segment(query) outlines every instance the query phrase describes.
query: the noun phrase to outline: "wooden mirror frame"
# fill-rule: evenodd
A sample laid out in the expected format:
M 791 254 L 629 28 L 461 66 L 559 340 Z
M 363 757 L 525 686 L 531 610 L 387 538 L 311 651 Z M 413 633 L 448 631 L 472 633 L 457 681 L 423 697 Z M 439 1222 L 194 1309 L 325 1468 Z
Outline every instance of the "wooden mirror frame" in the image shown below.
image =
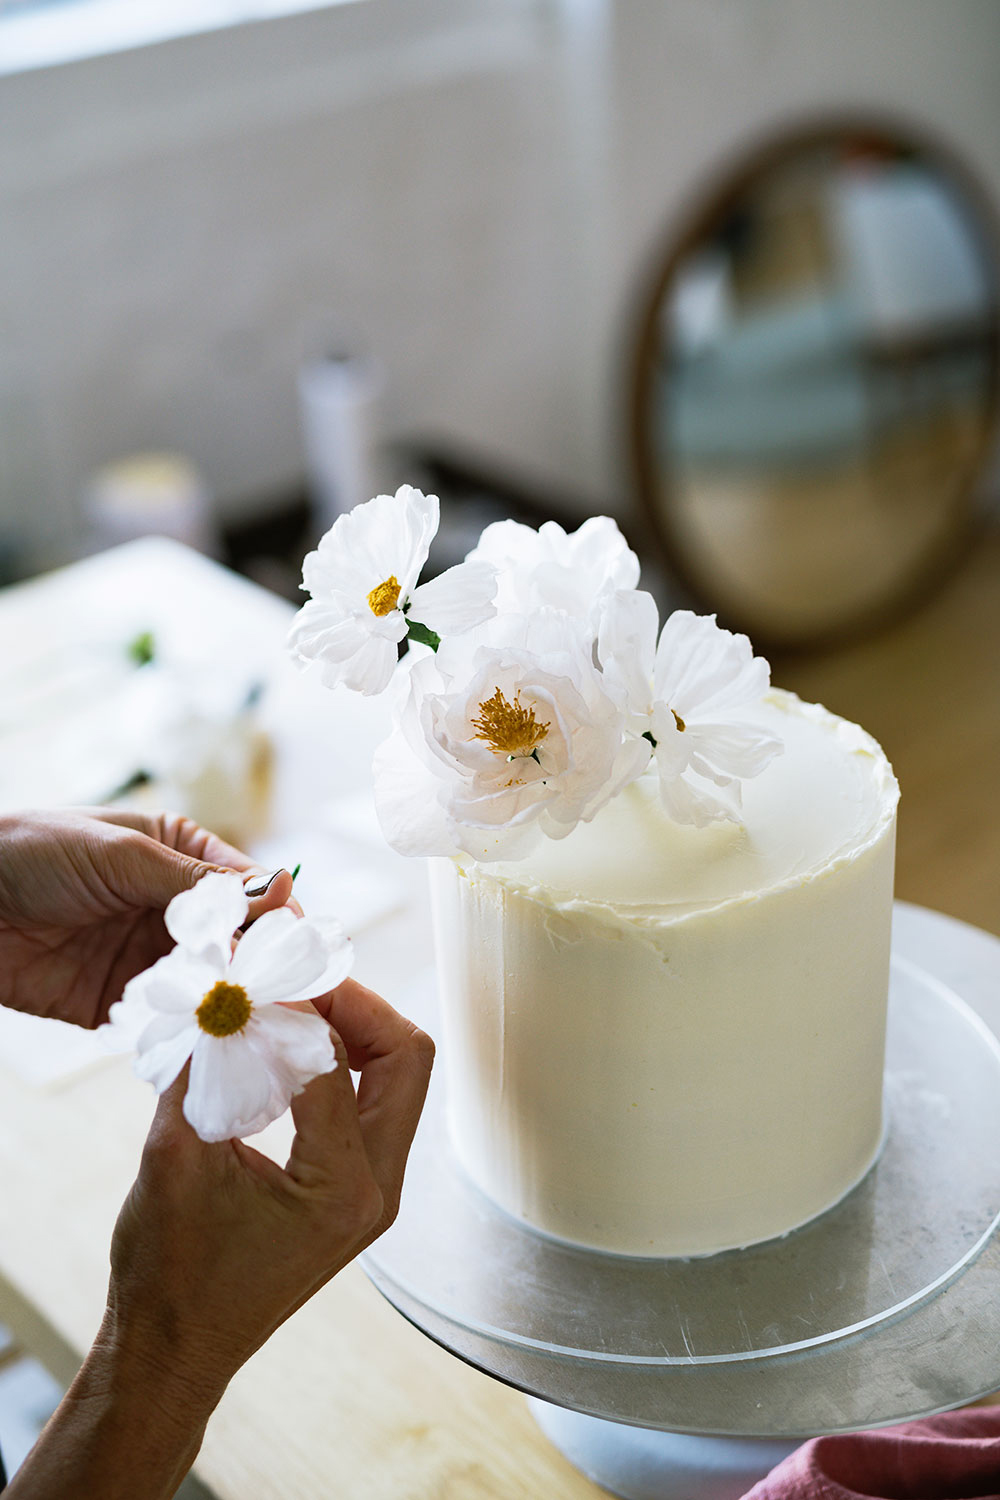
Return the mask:
M 922 603 L 951 573 L 968 551 L 979 519 L 973 502 L 974 490 L 992 451 L 1000 418 L 1000 311 L 995 303 L 986 332 L 992 351 L 984 403 L 986 417 L 976 449 L 955 472 L 956 523 L 943 546 L 939 538 L 874 603 L 853 609 L 838 623 L 777 633 L 751 609 L 729 606 L 723 584 L 714 596 L 702 570 L 690 561 L 687 545 L 670 507 L 670 476 L 658 465 L 651 433 L 652 383 L 661 342 L 660 317 L 664 294 L 693 250 L 716 232 L 756 183 L 797 155 L 851 138 L 879 148 L 915 154 L 940 174 L 969 206 L 969 228 L 985 264 L 992 265 L 1000 288 L 1000 240 L 994 206 L 967 166 L 951 151 L 908 122 L 864 113 L 848 113 L 783 125 L 748 149 L 736 152 L 710 171 L 709 182 L 671 220 L 640 296 L 629 363 L 627 425 L 636 493 L 651 539 L 669 574 L 680 583 L 699 609 L 718 610 L 721 625 L 746 632 L 757 646 L 782 653 L 828 648 L 877 631 Z

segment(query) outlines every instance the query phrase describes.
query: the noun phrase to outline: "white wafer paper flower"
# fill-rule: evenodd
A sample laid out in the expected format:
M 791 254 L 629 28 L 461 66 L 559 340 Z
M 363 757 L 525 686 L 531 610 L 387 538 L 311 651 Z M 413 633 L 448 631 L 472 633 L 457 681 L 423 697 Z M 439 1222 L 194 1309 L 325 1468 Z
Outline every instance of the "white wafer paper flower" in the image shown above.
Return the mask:
M 247 917 L 248 901 L 239 875 L 212 872 L 170 902 L 163 919 L 177 947 L 127 983 L 122 1000 L 110 1008 L 110 1028 L 137 1039 L 136 1072 L 161 1093 L 173 1083 L 189 1058 L 192 1065 L 183 1106 L 185 1117 L 204 1141 L 220 1141 L 256 1133 L 285 1111 L 291 1099 L 313 1078 L 337 1067 L 330 1029 L 322 1017 L 289 1007 L 292 1002 L 312 999 L 330 991 L 348 975 L 353 956 L 351 943 L 336 925 L 298 919 L 288 907 L 263 914 L 247 929 L 231 954 L 231 937 Z
M 561 839 L 581 821 L 587 821 L 649 762 L 650 745 L 625 733 L 623 708 L 608 692 L 593 660 L 592 633 L 584 622 L 549 609 L 531 616 L 501 616 L 474 634 L 443 645 L 435 657 L 418 661 L 409 672 L 409 689 L 394 732 L 375 754 L 375 800 L 383 832 L 393 848 L 410 855 L 466 853 L 482 861 L 521 857 L 541 835 Z
M 420 586 L 417 581 L 439 523 L 439 500 L 405 484 L 393 496 L 380 495 L 340 517 L 304 561 L 302 588 L 313 596 L 297 614 L 288 639 L 289 649 L 300 662 L 319 661 L 323 683 L 330 688 L 341 684 L 369 696 L 387 688 L 397 662 L 399 642 L 409 633 L 428 644 L 471 628 L 494 615 L 495 570 L 486 563 L 465 561 Z
M 602 607 L 597 649 L 606 682 L 625 708 L 629 729 L 653 743 L 661 800 L 676 822 L 703 826 L 718 819 L 739 820 L 742 780 L 757 776 L 782 749 L 782 743 L 747 722 L 740 711 L 760 700 L 769 688 L 769 664 L 753 654 L 749 639 L 718 627 L 714 616 L 700 616 L 682 609 L 670 614 L 656 643 L 657 613 L 652 597 L 639 591 L 623 591 L 607 598 Z
M 640 564 L 611 517 L 599 516 L 588 519 L 571 535 L 555 522 L 545 522 L 538 531 L 509 519 L 486 526 L 468 560 L 491 564 L 498 571 L 497 611 L 530 614 L 540 608 L 556 608 L 579 618 L 596 619 L 595 609 L 601 599 L 614 590 L 634 588 L 639 578 Z

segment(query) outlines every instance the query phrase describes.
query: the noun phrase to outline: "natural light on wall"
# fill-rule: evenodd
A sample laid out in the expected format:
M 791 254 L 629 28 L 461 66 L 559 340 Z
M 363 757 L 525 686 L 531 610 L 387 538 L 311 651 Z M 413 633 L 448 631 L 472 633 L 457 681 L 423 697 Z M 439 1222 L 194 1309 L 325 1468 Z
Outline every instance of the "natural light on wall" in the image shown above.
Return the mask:
M 333 4 L 358 3 L 358 0 L 0 0 L 0 75 L 106 54 L 181 36 L 284 15 L 327 8 Z

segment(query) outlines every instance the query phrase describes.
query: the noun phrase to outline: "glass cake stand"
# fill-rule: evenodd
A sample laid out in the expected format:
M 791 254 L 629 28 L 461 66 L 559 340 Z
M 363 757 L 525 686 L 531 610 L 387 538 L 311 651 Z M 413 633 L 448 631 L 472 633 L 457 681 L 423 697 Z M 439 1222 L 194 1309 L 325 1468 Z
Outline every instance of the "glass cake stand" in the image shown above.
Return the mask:
M 392 1304 L 427 1335 L 469 1363 L 528 1394 L 545 1434 L 588 1476 L 629 1500 L 735 1500 L 805 1437 L 894 1423 L 968 1403 L 1000 1384 L 1000 940 L 938 914 L 899 904 L 895 916 L 886 1073 L 888 1128 L 884 1149 L 866 1178 L 842 1202 L 800 1230 L 757 1246 L 701 1259 L 641 1259 L 587 1251 L 543 1237 L 496 1208 L 466 1177 L 450 1152 L 437 1080 L 411 1156 L 403 1205 L 395 1226 L 363 1256 L 367 1274 Z M 431 1015 L 414 1017 L 433 1030 Z

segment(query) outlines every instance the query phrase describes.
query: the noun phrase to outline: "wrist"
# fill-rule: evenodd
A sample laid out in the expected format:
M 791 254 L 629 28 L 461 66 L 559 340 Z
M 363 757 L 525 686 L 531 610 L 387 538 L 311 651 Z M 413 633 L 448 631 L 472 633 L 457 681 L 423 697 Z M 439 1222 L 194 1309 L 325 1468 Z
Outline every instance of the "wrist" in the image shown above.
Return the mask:
M 225 1385 L 192 1376 L 163 1346 L 141 1340 L 134 1329 L 122 1330 L 110 1313 L 68 1392 L 9 1487 L 12 1500 L 80 1500 L 80 1496 L 100 1496 L 102 1500 L 170 1500 L 198 1453 L 206 1423 Z
M 200 1432 L 226 1389 L 232 1371 L 222 1368 L 222 1360 L 210 1358 L 205 1348 L 192 1349 L 183 1337 L 135 1318 L 122 1318 L 110 1304 L 81 1374 L 87 1376 L 87 1391 L 105 1391 L 122 1411 L 138 1417 L 144 1408 L 157 1410 L 165 1426 L 180 1434 Z

